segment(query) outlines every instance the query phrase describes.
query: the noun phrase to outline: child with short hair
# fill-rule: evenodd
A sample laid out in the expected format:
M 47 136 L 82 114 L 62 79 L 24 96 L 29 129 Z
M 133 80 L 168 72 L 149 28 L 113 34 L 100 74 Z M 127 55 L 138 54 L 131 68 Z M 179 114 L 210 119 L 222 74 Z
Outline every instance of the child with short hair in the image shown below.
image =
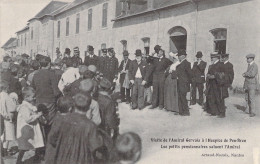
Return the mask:
M 16 140 L 15 131 L 14 117 L 14 113 L 16 110 L 16 105 L 15 103 L 9 95 L 8 92 L 8 82 L 4 81 L 1 81 L 0 84 L 0 113 L 2 117 L 0 117 L 4 119 L 4 129 L 3 134 L 4 132 L 3 139 L 3 146 L 4 150 L 3 155 L 6 156 L 8 155 L 9 142 L 14 141 Z
M 38 118 L 41 117 L 42 113 L 41 112 L 37 112 L 37 107 L 32 104 L 34 102 L 35 96 L 35 92 L 33 88 L 29 87 L 25 87 L 22 92 L 24 100 L 20 106 L 18 107 L 17 130 L 17 137 L 19 153 L 17 160 L 18 164 L 22 162 L 22 159 L 25 152 L 29 150 L 44 147 L 44 143 L 43 136 L 39 123 Z M 23 131 L 31 131 L 29 132 L 33 134 L 27 134 Z M 37 151 L 36 149 L 35 157 L 37 157 Z M 27 129 L 24 128 L 27 127 Z
M 140 136 L 137 134 L 132 132 L 128 132 L 118 136 L 116 140 L 115 145 L 116 161 L 112 162 L 115 164 L 121 164 L 125 163 L 132 164 L 136 163 L 140 158 L 141 156 L 142 146 L 142 142 Z
M 62 96 L 64 97 L 60 97 L 57 102 L 57 106 L 58 110 L 59 111 L 61 115 L 63 115 L 67 113 L 71 113 L 73 108 L 73 99 L 69 96 Z

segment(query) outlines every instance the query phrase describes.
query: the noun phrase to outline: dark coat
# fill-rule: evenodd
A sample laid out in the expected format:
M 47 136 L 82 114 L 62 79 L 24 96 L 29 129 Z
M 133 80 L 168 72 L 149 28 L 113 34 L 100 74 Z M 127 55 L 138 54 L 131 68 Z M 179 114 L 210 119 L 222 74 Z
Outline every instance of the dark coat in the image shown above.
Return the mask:
M 126 73 L 121 73 L 120 76 L 119 81 L 121 85 L 122 87 L 125 79 L 125 77 Z M 123 71 L 124 67 L 124 59 L 123 62 L 122 60 L 118 69 L 118 73 L 119 72 Z M 126 64 L 125 69 L 124 71 L 129 70 L 129 66 L 131 62 L 131 61 L 132 60 L 128 59 Z
M 183 93 L 191 91 L 190 90 L 190 86 L 192 75 L 191 67 L 191 63 L 186 60 L 182 61 L 176 68 L 177 79 L 178 87 L 179 91 Z
M 146 80 L 147 83 L 145 84 L 145 88 L 147 88 L 151 86 L 152 86 L 153 82 L 153 77 L 154 65 L 152 63 L 148 63 L 146 67 L 146 75 L 147 79 L 146 77 L 147 82 Z
M 113 101 L 111 97 L 108 95 L 104 95 L 106 94 L 99 93 L 97 103 L 98 101 L 99 107 L 101 120 L 101 124 L 99 126 L 101 129 L 109 133 L 111 129 L 115 129 L 119 126 L 119 122 L 118 117 L 116 113 L 117 110 L 115 101 Z
M 94 57 L 86 56 L 85 55 L 84 65 L 88 66 L 91 65 L 95 65 L 97 68 L 98 66 L 99 57 L 95 55 L 92 56 Z
M 137 60 L 133 60 L 130 64 L 129 69 L 129 80 L 134 80 L 135 78 L 136 73 L 138 69 L 138 67 L 139 67 L 142 77 L 143 80 L 147 81 L 148 79 L 148 77 L 146 75 L 146 69 L 145 69 L 147 64 L 146 63 L 146 62 L 142 60 L 140 64 L 138 66 Z
M 72 62 L 73 60 L 73 67 L 76 67 L 82 64 L 83 63 L 81 58 L 77 56 L 72 56 L 74 57 L 71 57 Z
M 198 83 L 205 83 L 205 70 L 207 63 L 203 61 L 202 60 L 198 66 L 198 62 L 195 62 L 192 68 L 193 78 L 192 77 L 193 82 Z
M 222 90 L 223 99 L 224 98 L 230 97 L 229 96 L 228 88 L 231 87 L 232 84 L 234 79 L 234 75 L 233 64 L 232 64 L 229 62 L 228 61 L 225 65 L 223 62 L 223 68 L 222 68 L 224 72 L 224 82 Z
M 113 82 L 114 78 L 117 78 L 118 70 L 118 64 L 119 66 L 118 59 L 116 57 L 112 57 L 105 60 L 104 74 L 104 77 L 108 79 L 111 82 Z
M 104 57 L 105 56 L 101 56 L 99 57 L 98 58 L 98 63 L 97 67 L 100 73 L 104 74 L 106 66 L 105 63 L 106 65 L 106 61 L 110 58 L 106 56 Z

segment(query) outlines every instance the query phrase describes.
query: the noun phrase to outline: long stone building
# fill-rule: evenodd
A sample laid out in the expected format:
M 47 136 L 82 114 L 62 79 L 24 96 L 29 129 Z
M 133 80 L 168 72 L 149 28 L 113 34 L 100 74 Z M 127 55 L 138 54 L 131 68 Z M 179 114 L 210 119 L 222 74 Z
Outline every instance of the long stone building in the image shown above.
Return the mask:
M 122 50 L 128 50 L 133 58 L 136 49 L 142 49 L 144 53 L 151 53 L 156 44 L 162 45 L 168 55 L 170 51 L 175 52 L 179 49 L 186 49 L 188 56 L 188 60 L 194 62 L 196 51 L 202 51 L 204 55 L 203 57 L 209 64 L 210 60 L 210 54 L 214 52 L 230 53 L 230 61 L 234 64 L 235 74 L 234 86 L 241 86 L 242 74 L 246 70 L 245 56 L 249 53 L 254 53 L 258 64 L 260 63 L 258 54 L 260 54 L 260 23 L 259 19 L 260 13 L 260 0 L 76 0 L 70 3 L 55 1 L 51 2 L 34 17 L 28 21 L 27 27 L 17 32 L 18 45 L 16 54 L 26 53 L 32 55 L 39 53 L 46 53 L 54 60 L 56 47 L 59 47 L 62 52 L 68 47 L 72 50 L 75 45 L 79 47 L 82 59 L 89 44 L 95 47 L 95 54 L 99 55 L 101 48 L 110 47 L 114 47 L 118 58 L 121 59 Z

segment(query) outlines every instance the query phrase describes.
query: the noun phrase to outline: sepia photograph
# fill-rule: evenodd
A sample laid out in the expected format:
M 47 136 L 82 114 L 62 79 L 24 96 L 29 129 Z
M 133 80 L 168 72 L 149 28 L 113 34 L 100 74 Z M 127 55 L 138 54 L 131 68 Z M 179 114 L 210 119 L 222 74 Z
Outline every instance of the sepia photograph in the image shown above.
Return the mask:
M 260 52 L 260 0 L 0 0 L 0 126 L 1 164 L 260 164 L 260 84 L 259 80 Z

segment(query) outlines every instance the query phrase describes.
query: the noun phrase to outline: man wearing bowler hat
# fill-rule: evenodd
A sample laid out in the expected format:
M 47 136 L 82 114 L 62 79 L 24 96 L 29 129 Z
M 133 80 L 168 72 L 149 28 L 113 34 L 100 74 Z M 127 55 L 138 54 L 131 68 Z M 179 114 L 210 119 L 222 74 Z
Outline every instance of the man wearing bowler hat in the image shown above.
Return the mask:
M 121 100 L 122 102 L 126 102 L 127 104 L 130 103 L 131 100 L 130 95 L 130 83 L 128 75 L 129 66 L 131 62 L 132 61 L 128 58 L 129 54 L 127 50 L 126 49 L 123 53 L 123 60 L 122 60 L 118 70 L 120 74 L 119 83 L 120 81 L 121 89 L 120 88 L 121 96 Z
M 187 55 L 185 50 L 179 50 L 177 55 L 180 62 L 180 64 L 176 67 L 177 79 L 178 100 L 179 112 L 179 114 L 182 116 L 189 116 L 190 114 L 188 106 L 187 98 L 186 97 L 188 91 L 189 93 L 190 89 L 190 85 L 192 77 L 191 64 L 191 63 L 186 60 L 186 57 Z
M 259 90 L 259 80 L 258 67 L 256 63 L 254 62 L 255 56 L 254 54 L 249 54 L 246 56 L 248 65 L 246 72 L 242 75 L 245 79 L 244 83 L 244 87 L 243 87 L 246 93 L 245 96 L 245 98 L 247 102 L 247 108 L 249 108 L 249 111 L 250 117 L 254 117 L 255 115 L 255 108 L 256 110 L 255 104 L 256 100 L 255 99 L 255 93 L 258 88 Z
M 146 62 L 142 60 L 142 53 L 140 49 L 137 49 L 135 53 L 136 59 L 131 62 L 129 66 L 129 78 L 132 85 L 133 83 L 132 94 L 132 108 L 133 110 L 139 108 L 139 110 L 141 110 L 145 107 L 144 100 L 144 86 L 147 82 L 148 81 L 148 77 L 146 75 L 146 71 L 145 66 L 146 68 Z
M 198 61 L 194 62 L 192 69 L 193 76 L 192 81 L 191 101 L 191 105 L 192 105 L 196 104 L 196 100 L 197 90 L 198 88 L 199 95 L 199 99 L 198 104 L 201 105 L 203 104 L 203 94 L 205 79 L 205 69 L 207 64 L 206 62 L 202 60 L 202 56 L 203 56 L 201 51 L 198 51 L 196 55 L 197 60 Z
M 94 54 L 94 50 L 93 46 L 89 45 L 88 47 L 87 54 L 89 55 L 85 55 L 84 65 L 88 66 L 91 65 L 95 65 L 97 68 L 98 62 L 98 57 Z

